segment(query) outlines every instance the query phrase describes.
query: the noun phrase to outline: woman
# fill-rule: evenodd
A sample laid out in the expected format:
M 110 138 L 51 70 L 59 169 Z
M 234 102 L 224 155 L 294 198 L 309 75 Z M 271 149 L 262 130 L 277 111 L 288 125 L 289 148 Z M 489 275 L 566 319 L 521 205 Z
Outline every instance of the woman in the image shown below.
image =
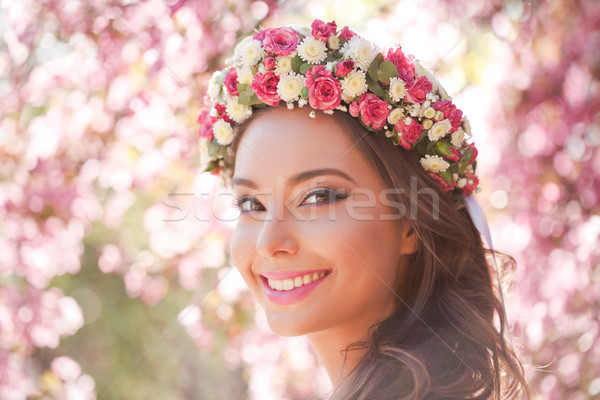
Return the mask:
M 504 337 L 505 312 L 492 281 L 492 273 L 481 238 L 463 202 L 477 187 L 475 147 L 464 137 L 470 133 L 468 123 L 432 75 L 397 47 L 382 53 L 347 27 L 338 32 L 336 24 L 315 20 L 310 28 L 289 27 L 264 30 L 241 42 L 229 62 L 230 67 L 214 74 L 209 87 L 208 110 L 199 116 L 204 157 L 212 158 L 205 170 L 220 174 L 232 186 L 241 215 L 231 242 L 231 257 L 263 309 L 273 332 L 287 336 L 306 335 L 326 369 L 335 389 L 331 399 L 484 399 L 526 398 L 530 397 L 520 361 Z

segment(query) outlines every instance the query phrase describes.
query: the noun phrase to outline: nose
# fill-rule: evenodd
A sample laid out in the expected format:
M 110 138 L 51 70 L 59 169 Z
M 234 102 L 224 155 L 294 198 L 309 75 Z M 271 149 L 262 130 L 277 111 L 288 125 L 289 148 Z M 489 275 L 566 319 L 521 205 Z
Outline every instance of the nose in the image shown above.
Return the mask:
M 278 255 L 278 253 L 285 254 L 295 254 L 298 250 L 298 242 L 293 228 L 293 224 L 289 216 L 271 215 L 263 221 L 256 243 L 256 250 L 258 254 L 264 257 L 273 257 Z

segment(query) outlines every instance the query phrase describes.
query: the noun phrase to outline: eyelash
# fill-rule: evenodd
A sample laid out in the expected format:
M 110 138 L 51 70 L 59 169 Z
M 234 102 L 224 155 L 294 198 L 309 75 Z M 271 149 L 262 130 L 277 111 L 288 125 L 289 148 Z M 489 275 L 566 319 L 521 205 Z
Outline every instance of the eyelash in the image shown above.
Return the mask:
M 319 202 L 313 203 L 318 206 L 322 204 L 329 204 L 329 203 L 347 198 L 350 195 L 344 195 L 335 191 L 331 189 L 325 188 L 320 188 L 311 191 L 304 197 L 303 202 L 307 199 L 314 195 L 325 194 L 330 196 L 330 198 L 334 198 L 334 200 L 327 202 Z M 258 211 L 256 210 L 245 210 L 240 207 L 244 202 L 248 200 L 252 200 L 252 196 L 240 196 L 242 197 L 233 200 L 232 205 L 242 213 L 247 213 L 251 211 Z

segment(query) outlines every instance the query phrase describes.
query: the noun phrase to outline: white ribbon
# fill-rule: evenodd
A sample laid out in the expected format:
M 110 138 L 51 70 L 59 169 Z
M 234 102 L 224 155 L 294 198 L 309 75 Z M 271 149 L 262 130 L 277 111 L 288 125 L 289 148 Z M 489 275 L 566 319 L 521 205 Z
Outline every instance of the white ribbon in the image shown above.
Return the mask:
M 490 231 L 488 222 L 484 212 L 475 199 L 470 196 L 464 196 L 465 206 L 475 226 L 478 230 L 489 248 L 492 252 L 493 261 L 494 263 L 500 296 L 501 303 L 504 310 L 505 316 L 504 322 L 502 327 L 505 339 L 510 345 L 509 333 L 507 327 L 507 321 L 506 310 L 502 288 L 501 282 L 501 278 L 498 263 L 495 255 Z

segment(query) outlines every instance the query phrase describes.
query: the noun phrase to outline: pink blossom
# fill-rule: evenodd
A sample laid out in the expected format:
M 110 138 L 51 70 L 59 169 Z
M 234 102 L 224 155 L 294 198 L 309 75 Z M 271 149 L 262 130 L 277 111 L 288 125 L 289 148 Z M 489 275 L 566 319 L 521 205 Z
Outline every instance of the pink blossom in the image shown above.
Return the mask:
M 350 104 L 349 111 L 352 116 L 357 117 L 360 115 L 362 121 L 365 125 L 370 126 L 376 130 L 382 129 L 385 124 L 390 111 L 388 108 L 388 104 L 386 101 L 382 100 L 373 93 L 364 93 L 359 99 Z
M 268 56 L 263 60 L 263 64 L 266 70 L 270 71 L 274 69 L 276 65 L 276 61 L 274 57 L 270 56 Z
M 461 123 L 463 114 L 461 110 L 457 109 L 455 105 L 451 101 L 447 100 L 445 101 L 438 101 L 431 106 L 437 111 L 441 111 L 444 115 L 444 117 L 450 121 L 452 126 L 451 133 L 457 130 Z
M 218 119 L 222 119 L 226 122 L 231 123 L 232 121 L 230 117 L 228 116 L 227 112 L 227 108 L 225 104 L 217 103 L 214 108 L 217 112 L 217 117 L 209 117 L 211 118 L 213 123 Z
M 396 67 L 399 73 L 399 77 L 408 84 L 412 84 L 415 74 L 415 68 L 413 62 L 414 58 L 415 57 L 411 55 L 407 56 L 402 52 L 401 46 L 399 46 L 395 49 L 389 49 L 387 54 L 385 60 L 393 63 Z
M 337 27 L 335 21 L 329 22 L 330 23 L 325 23 L 319 19 L 315 19 L 311 25 L 313 37 L 326 43 L 331 35 L 335 34 Z
M 416 142 L 420 135 L 423 129 L 422 125 L 415 119 L 411 119 L 410 124 L 405 124 L 401 118 L 396 124 L 394 128 L 399 134 L 399 144 L 404 148 L 408 150 L 412 150 L 412 145 Z
M 350 73 L 353 70 L 354 66 L 354 61 L 350 60 L 346 61 L 339 62 L 336 66 L 335 71 L 335 75 L 338 77 L 343 77 Z
M 269 31 L 273 28 L 270 28 L 263 30 L 256 33 L 252 36 L 252 39 L 261 42 L 261 44 L 263 43 L 266 35 L 268 31 Z
M 466 196 L 466 195 L 470 195 L 477 187 L 479 182 L 479 178 L 477 176 L 470 172 L 466 172 L 465 174 L 467 179 L 467 183 L 462 189 L 462 194 Z
M 214 136 L 213 131 L 213 120 L 210 116 L 208 110 L 202 110 L 199 114 L 197 120 L 198 124 L 200 125 L 198 135 L 201 138 L 206 138 L 210 141 L 212 141 Z
M 413 103 L 422 103 L 426 100 L 426 95 L 432 91 L 432 85 L 429 81 L 425 76 L 421 76 L 415 80 L 413 85 L 407 89 L 407 93 L 405 97 L 406 100 Z
M 318 65 L 307 71 L 305 81 L 308 92 L 309 103 L 312 108 L 323 110 L 332 110 L 338 107 L 341 102 L 341 95 L 342 91 L 339 81 L 332 76 L 331 72 L 326 69 L 324 65 Z
M 281 99 L 277 92 L 277 86 L 279 82 L 279 76 L 274 73 L 269 71 L 264 73 L 258 73 L 255 75 L 250 87 L 256 94 L 259 99 L 264 103 L 271 106 L 277 106 Z
M 228 71 L 226 76 L 224 80 L 224 84 L 229 94 L 233 96 L 237 96 L 240 94 L 237 88 L 238 81 L 237 78 L 237 70 L 234 68 L 230 68 Z
M 263 45 L 267 53 L 279 56 L 288 56 L 294 52 L 300 41 L 297 33 L 293 29 L 286 27 L 269 29 L 264 36 Z
M 449 150 L 451 154 L 445 155 L 444 157 L 452 161 L 458 162 L 462 156 L 459 150 L 455 148 L 451 147 L 450 146 Z
M 353 31 L 348 28 L 348 26 L 345 26 L 340 32 L 338 35 L 339 38 L 344 39 L 347 41 L 348 41 L 353 37 L 358 35 Z
M 446 180 L 439 176 L 439 175 L 432 172 L 429 172 L 430 177 L 435 181 L 437 185 L 443 193 L 446 193 L 454 189 L 456 185 L 453 181 L 452 184 L 448 184 Z

